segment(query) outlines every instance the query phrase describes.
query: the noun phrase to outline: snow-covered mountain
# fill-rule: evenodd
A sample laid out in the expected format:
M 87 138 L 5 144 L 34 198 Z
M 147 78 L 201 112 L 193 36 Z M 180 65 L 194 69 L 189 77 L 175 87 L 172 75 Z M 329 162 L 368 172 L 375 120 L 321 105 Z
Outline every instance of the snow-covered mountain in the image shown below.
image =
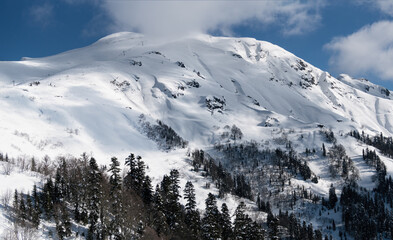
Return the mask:
M 138 115 L 143 114 L 151 120 L 161 119 L 192 145 L 207 146 L 217 141 L 217 133 L 226 125 L 236 125 L 243 131 L 246 139 L 264 140 L 273 128 L 315 128 L 318 123 L 338 131 L 353 129 L 363 130 L 369 133 L 380 133 L 389 134 L 393 132 L 392 113 L 393 107 L 390 97 L 377 86 L 370 83 L 362 85 L 362 80 L 356 80 L 344 75 L 337 79 L 279 47 L 269 43 L 247 38 L 222 38 L 203 35 L 162 44 L 135 33 L 118 33 L 106 37 L 87 47 L 45 58 L 33 59 L 26 58 L 17 62 L 0 62 L 1 104 L 1 135 L 2 151 L 14 155 L 27 153 L 37 155 L 43 152 L 49 154 L 91 152 L 98 156 L 126 153 L 131 149 L 151 150 L 151 146 L 138 130 Z
M 294 178 L 292 183 L 304 186 L 315 194 L 327 197 L 330 184 L 335 184 L 339 189 L 344 180 L 331 177 L 328 172 L 326 158 L 320 155 L 323 142 L 327 148 L 334 145 L 324 140 L 323 131 L 332 131 L 359 172 L 359 184 L 370 189 L 376 186 L 372 179 L 376 171 L 362 162 L 361 155 L 365 145 L 347 134 L 354 130 L 373 136 L 381 133 L 385 136 L 393 136 L 393 101 L 388 90 L 363 79 L 354 79 L 346 74 L 336 78 L 275 45 L 249 38 L 232 38 L 203 35 L 163 42 L 134 33 L 123 32 L 108 36 L 89 46 L 48 57 L 35 59 L 25 58 L 16 62 L 0 62 L 0 151 L 14 157 L 22 155 L 41 158 L 48 154 L 53 160 L 56 156 L 69 154 L 77 156 L 84 152 L 91 153 L 102 164 L 108 164 L 111 156 L 122 158 L 133 152 L 142 156 L 150 167 L 148 171 L 156 183 L 173 168 L 181 169 L 181 187 L 189 178 L 194 180 L 200 192 L 197 196 L 198 204 L 202 209 L 208 192 L 218 190 L 202 188 L 207 180 L 192 171 L 187 159 L 187 149 L 178 148 L 168 152 L 147 134 L 146 123 L 155 124 L 157 119 L 172 128 L 182 138 L 188 142 L 188 149 L 203 149 L 225 162 L 225 157 L 213 150 L 214 145 L 227 142 L 236 143 L 256 141 L 261 149 L 284 147 L 280 139 L 291 143 L 296 152 L 303 153 L 306 148 L 315 152 L 305 158 L 313 174 L 319 179 L 318 183 Z M 243 134 L 242 140 L 230 140 L 227 135 L 234 124 Z M 393 173 L 393 159 L 382 157 L 389 175 Z M 233 201 L 231 212 L 236 206 L 236 198 L 229 198 Z

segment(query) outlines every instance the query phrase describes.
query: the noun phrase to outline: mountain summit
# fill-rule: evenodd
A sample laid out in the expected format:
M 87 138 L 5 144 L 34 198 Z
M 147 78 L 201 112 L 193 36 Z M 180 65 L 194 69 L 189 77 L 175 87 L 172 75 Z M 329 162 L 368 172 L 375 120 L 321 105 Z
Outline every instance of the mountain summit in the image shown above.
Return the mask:
M 140 34 L 123 32 L 107 36 L 87 47 L 70 51 L 49 57 L 36 59 L 26 58 L 17 62 L 0 62 L 1 101 L 0 106 L 2 151 L 15 155 L 26 153 L 37 155 L 44 151 L 48 154 L 91 152 L 101 154 L 103 149 L 115 155 L 130 148 L 149 149 L 150 145 L 143 141 L 144 137 L 138 129 L 141 113 L 151 121 L 160 120 L 170 126 L 192 145 L 208 146 L 216 142 L 226 125 L 235 125 L 243 131 L 245 139 L 261 140 L 271 135 L 273 129 L 290 128 L 311 129 L 320 126 L 346 132 L 353 129 L 372 134 L 380 133 L 393 134 L 393 121 L 391 117 L 393 106 L 389 91 L 367 81 L 357 80 L 345 75 L 335 78 L 279 47 L 270 43 L 248 38 L 228 38 L 203 35 L 163 43 L 147 38 Z

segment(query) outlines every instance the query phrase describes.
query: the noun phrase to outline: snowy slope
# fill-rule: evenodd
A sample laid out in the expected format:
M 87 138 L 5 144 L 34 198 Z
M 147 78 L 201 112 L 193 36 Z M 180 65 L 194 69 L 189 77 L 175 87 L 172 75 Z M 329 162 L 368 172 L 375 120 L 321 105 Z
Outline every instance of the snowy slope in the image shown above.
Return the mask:
M 148 122 L 154 123 L 158 119 L 170 126 L 183 138 L 189 142 L 189 147 L 205 149 L 220 141 L 226 125 L 239 127 L 244 134 L 244 140 L 254 140 L 260 142 L 271 140 L 287 132 L 290 140 L 296 142 L 295 149 L 301 153 L 306 148 L 320 150 L 323 140 L 319 134 L 321 127 L 332 130 L 360 171 L 360 184 L 369 188 L 374 187 L 371 178 L 373 172 L 360 161 L 363 148 L 353 138 L 344 135 L 352 130 L 363 131 L 371 136 L 381 132 L 386 136 L 393 135 L 393 101 L 383 88 L 364 80 L 357 80 L 343 74 L 337 79 L 279 47 L 270 43 L 248 38 L 229 38 L 201 35 L 169 42 L 161 42 L 147 38 L 140 34 L 123 32 L 108 36 L 87 47 L 44 58 L 33 59 L 28 58 L 15 62 L 0 62 L 0 151 L 15 157 L 22 155 L 41 157 L 48 155 L 52 158 L 61 155 L 79 155 L 84 152 L 91 153 L 102 164 L 108 164 L 111 156 L 123 159 L 131 152 L 141 155 L 150 167 L 148 171 L 153 177 L 153 183 L 157 183 L 172 168 L 181 169 L 182 187 L 189 178 L 197 182 L 199 208 L 203 208 L 206 194 L 216 189 L 204 189 L 205 179 L 190 170 L 185 148 L 168 152 L 163 151 L 141 130 L 140 115 L 144 114 Z M 300 183 L 321 195 L 326 195 L 330 184 L 337 182 L 328 176 L 325 159 L 309 158 L 309 165 L 312 171 L 322 179 L 318 184 L 307 182 Z M 393 174 L 392 159 L 383 158 L 389 174 Z M 236 205 L 236 200 L 232 199 L 231 212 Z M 276 147 L 271 141 L 269 147 Z
M 294 127 L 315 127 L 316 123 L 339 130 L 357 129 L 369 132 L 389 134 L 393 132 L 391 99 L 385 95 L 368 94 L 343 79 L 338 80 L 275 45 L 251 39 L 220 38 L 203 35 L 168 43 L 159 43 L 133 33 L 117 33 L 104 38 L 90 46 L 45 58 L 0 63 L 1 100 L 0 104 L 2 151 L 14 155 L 25 153 L 39 155 L 44 152 L 52 156 L 62 153 L 79 154 L 83 151 L 92 152 L 98 156 L 107 156 L 128 152 L 133 149 L 150 151 L 151 143 L 137 131 L 137 117 L 142 113 L 154 120 L 161 119 L 192 144 L 207 145 L 214 143 L 218 130 L 226 125 L 237 124 L 248 139 L 262 139 L 271 132 L 271 127 L 287 128 Z M 215 98 L 226 101 L 221 109 L 210 111 L 206 106 L 206 100 Z M 198 83 L 200 87 L 196 88 L 193 83 Z

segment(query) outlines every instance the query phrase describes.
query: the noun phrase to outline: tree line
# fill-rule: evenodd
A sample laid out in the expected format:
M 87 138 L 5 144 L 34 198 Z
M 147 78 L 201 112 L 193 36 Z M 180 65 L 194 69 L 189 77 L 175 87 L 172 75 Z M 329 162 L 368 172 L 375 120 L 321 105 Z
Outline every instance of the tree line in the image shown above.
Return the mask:
M 309 239 L 321 239 L 319 230 L 314 231 L 311 226 L 302 226 L 298 220 L 285 221 L 289 214 L 276 216 L 268 209 L 268 222 L 255 222 L 247 213 L 247 206 L 241 201 L 232 216 L 225 202 L 219 208 L 217 204 L 217 197 L 210 192 L 205 201 L 205 208 L 202 214 L 196 207 L 195 190 L 193 183 L 189 180 L 184 187 L 182 196 L 180 191 L 178 170 L 172 169 L 153 190 L 150 177 L 146 173 L 146 166 L 141 157 L 131 154 L 123 161 L 127 171 L 121 175 L 120 161 L 115 157 L 111 158 L 110 166 L 98 166 L 95 158 L 84 155 L 80 158 L 67 159 L 61 158 L 53 176 L 48 176 L 41 188 L 34 186 L 31 193 L 23 194 L 15 191 L 12 209 L 14 220 L 18 225 L 39 228 L 42 222 L 47 221 L 55 223 L 55 232 L 49 231 L 49 235 L 64 239 L 79 236 L 89 239 L 179 239 L 244 239 L 257 240 L 280 236 L 279 226 L 291 227 L 293 239 L 301 239 L 296 234 L 308 231 Z M 82 226 L 81 231 L 75 232 L 75 225 Z M 180 203 L 181 196 L 186 200 L 184 205 Z

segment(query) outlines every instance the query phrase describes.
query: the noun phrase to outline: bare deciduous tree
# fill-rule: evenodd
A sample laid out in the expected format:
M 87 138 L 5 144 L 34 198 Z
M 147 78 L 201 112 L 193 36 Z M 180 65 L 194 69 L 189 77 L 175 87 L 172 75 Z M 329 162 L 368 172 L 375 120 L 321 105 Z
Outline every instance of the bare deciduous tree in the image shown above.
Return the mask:
M 27 225 L 23 226 L 21 226 L 15 223 L 13 223 L 13 225 L 4 231 L 2 235 L 0 237 L 5 240 L 33 240 L 37 239 L 37 231 L 36 229 L 32 227 Z
M 1 197 L 1 203 L 7 211 L 9 204 L 9 203 L 12 197 L 13 192 L 9 189 L 7 189 L 3 194 Z
M 10 175 L 11 171 L 12 172 L 14 168 L 14 163 L 10 161 L 6 162 L 3 162 L 2 166 L 3 174 L 8 175 Z

